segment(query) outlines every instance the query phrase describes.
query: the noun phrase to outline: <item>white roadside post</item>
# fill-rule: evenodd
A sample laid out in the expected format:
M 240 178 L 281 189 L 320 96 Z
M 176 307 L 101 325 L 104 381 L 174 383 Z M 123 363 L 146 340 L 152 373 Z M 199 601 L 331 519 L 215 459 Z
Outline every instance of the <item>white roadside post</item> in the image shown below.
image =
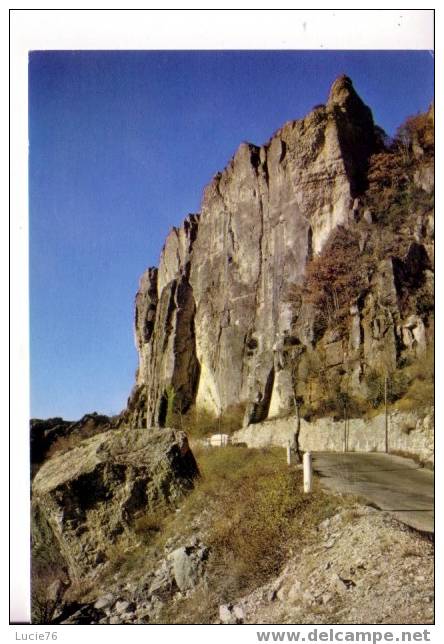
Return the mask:
M 304 489 L 304 493 L 310 493 L 312 489 L 312 456 L 310 452 L 305 452 L 303 458 L 303 471 Z

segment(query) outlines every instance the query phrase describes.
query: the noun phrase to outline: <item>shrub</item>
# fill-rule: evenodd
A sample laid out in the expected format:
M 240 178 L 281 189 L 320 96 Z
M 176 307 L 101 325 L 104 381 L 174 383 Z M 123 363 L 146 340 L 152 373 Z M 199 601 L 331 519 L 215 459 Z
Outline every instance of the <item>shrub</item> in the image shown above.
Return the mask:
M 402 397 L 396 404 L 397 408 L 404 411 L 415 410 L 434 404 L 434 351 L 433 346 L 428 346 L 426 353 L 419 359 L 406 367 L 401 373 L 404 379 L 405 387 Z
M 403 371 L 395 371 L 387 376 L 387 384 L 385 384 L 385 375 L 373 369 L 366 374 L 365 380 L 368 392 L 368 398 L 371 404 L 375 409 L 381 406 L 385 401 L 385 386 L 387 394 L 387 402 L 392 404 L 404 395 L 407 390 L 409 383 L 408 375 Z
M 434 129 L 432 120 L 427 113 L 418 113 L 417 115 L 408 117 L 400 127 L 398 128 L 394 138 L 394 145 L 395 149 L 401 150 L 410 154 L 415 143 L 428 152 L 432 152 L 434 148 Z
M 365 383 L 367 387 L 367 396 L 369 401 L 373 408 L 378 408 L 384 401 L 384 376 L 379 373 L 376 370 L 372 369 L 366 373 L 365 378 Z
M 327 395 L 316 402 L 312 403 L 306 402 L 301 408 L 301 415 L 306 421 L 311 422 L 319 418 L 330 417 L 337 421 L 345 418 L 361 418 L 368 410 L 368 400 L 361 397 L 353 396 L 349 394 L 343 394 L 347 396 L 347 404 L 344 406 L 344 398 L 340 396 L 335 396 Z
M 199 438 L 204 438 L 214 433 L 222 433 L 231 434 L 241 428 L 242 426 L 246 405 L 242 402 L 227 407 L 219 416 L 209 410 L 201 409 L 194 407 L 179 419 L 176 415 L 176 426 L 180 426 L 190 437 Z
M 176 393 L 174 387 L 170 384 L 166 389 L 165 393 L 166 397 L 166 412 L 165 427 L 173 427 L 177 426 L 177 412 L 175 408 L 176 397 Z
M 404 367 L 389 374 L 387 378 L 387 402 L 397 409 L 406 411 L 434 404 L 434 359 L 433 346 L 429 346 L 424 356 L 411 362 L 407 360 L 404 361 Z M 376 409 L 384 404 L 384 374 L 372 368 L 366 373 L 365 382 L 367 386 L 367 396 L 372 407 Z
M 192 526 L 199 516 L 201 530 L 205 530 L 205 542 L 211 548 L 207 571 L 208 584 L 204 592 L 197 592 L 193 598 L 177 602 L 169 611 L 162 614 L 161 621 L 169 623 L 211 623 L 215 618 L 219 604 L 231 601 L 266 582 L 273 575 L 278 573 L 295 542 L 302 548 L 319 523 L 325 518 L 334 514 L 339 504 L 335 498 L 320 491 L 316 483 L 313 494 L 305 496 L 302 490 L 302 476 L 301 471 L 287 468 L 284 449 L 280 448 L 253 450 L 237 447 L 227 447 L 223 449 L 197 451 L 196 455 L 202 476 L 195 489 L 185 501 L 180 512 L 163 534 L 163 538 L 179 532 L 185 537 L 192 534 Z M 203 523 L 202 515 L 209 513 L 209 524 Z
M 194 406 L 187 414 L 182 417 L 182 428 L 190 437 L 199 438 L 203 438 L 217 431 L 217 415 L 205 409 L 196 409 Z
M 414 185 L 413 174 L 418 168 L 418 162 L 415 156 L 415 147 L 419 146 L 426 156 L 433 156 L 434 140 L 433 122 L 428 114 L 420 114 L 409 118 L 399 127 L 391 146 L 385 145 L 383 151 L 373 155 L 370 159 L 368 173 L 368 187 L 364 196 L 364 202 L 371 210 L 379 224 L 388 225 L 394 233 L 406 222 L 409 214 L 433 208 L 433 197 Z
M 31 530 L 31 545 L 32 549 L 31 568 L 31 616 L 33 624 L 47 624 L 51 622 L 56 603 L 49 595 L 49 590 L 52 583 L 59 581 L 63 583 L 68 583 L 68 577 L 66 563 L 61 554 L 52 530 L 46 518 L 39 507 L 32 505 Z
M 362 254 L 360 250 L 357 235 L 350 230 L 340 226 L 334 230 L 321 253 L 314 258 L 307 266 L 305 286 L 305 293 L 307 300 L 313 304 L 318 311 L 318 315 L 325 319 L 326 324 L 344 324 L 350 305 L 368 285 L 368 273 L 372 266 L 371 258 Z
M 155 513 L 141 514 L 135 521 L 134 528 L 134 532 L 146 542 L 149 542 L 153 536 L 161 531 L 166 514 L 166 512 L 160 509 Z
M 401 371 L 396 371 L 388 378 L 387 385 L 387 401 L 391 404 L 401 398 L 406 392 L 408 388 L 409 384 L 409 380 L 408 376 L 405 372 Z
M 46 458 L 48 459 L 56 454 L 65 452 L 78 446 L 79 446 L 82 441 L 85 437 L 78 434 L 69 434 L 65 436 L 60 436 L 51 446 L 46 454 Z

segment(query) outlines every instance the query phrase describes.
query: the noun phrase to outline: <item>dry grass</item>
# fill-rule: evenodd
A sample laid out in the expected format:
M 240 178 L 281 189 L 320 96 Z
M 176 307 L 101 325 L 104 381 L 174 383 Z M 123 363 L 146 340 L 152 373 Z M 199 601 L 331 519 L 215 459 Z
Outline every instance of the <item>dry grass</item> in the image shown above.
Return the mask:
M 60 553 L 51 528 L 44 515 L 38 507 L 32 506 L 31 542 L 32 548 L 31 575 L 31 601 L 32 623 L 39 624 L 45 624 L 50 623 L 55 607 L 55 600 L 51 597 L 50 589 L 51 585 L 59 580 L 64 583 L 68 584 L 68 577 L 65 563 Z
M 309 496 L 303 494 L 301 472 L 286 466 L 284 449 L 251 450 L 244 448 L 229 447 L 201 452 L 197 456 L 202 475 L 201 481 L 182 506 L 181 511 L 166 527 L 162 539 L 182 531 L 186 535 L 198 517 L 207 510 L 207 519 L 202 521 L 206 544 L 211 548 L 211 554 L 208 564 L 208 581 L 206 589 L 199 590 L 190 598 L 180 600 L 174 604 L 174 610 L 166 608 L 161 617 L 163 623 L 208 623 L 215 620 L 219 604 L 231 601 L 259 586 L 278 573 L 292 548 L 304 546 L 320 521 L 336 512 L 339 505 L 338 499 L 324 494 L 315 484 L 315 492 Z
M 358 509 L 356 507 L 352 507 L 347 509 L 342 513 L 343 520 L 349 522 L 353 522 L 361 518 L 362 516 L 362 512 Z
M 157 513 L 142 514 L 136 519 L 132 530 L 123 533 L 112 543 L 106 548 L 106 559 L 108 563 L 106 576 L 125 573 L 131 576 L 136 571 L 142 572 L 154 567 L 158 544 L 164 541 L 162 531 L 167 520 L 168 514 L 171 509 L 159 508 Z
M 136 585 L 148 573 L 157 569 L 164 556 L 165 542 L 172 537 L 179 546 L 197 534 L 210 549 L 206 582 L 200 585 L 191 596 L 178 598 L 173 602 L 166 602 L 158 621 L 162 623 L 212 623 L 217 619 L 218 605 L 236 599 L 267 582 L 271 577 L 278 574 L 287 558 L 304 546 L 309 541 L 320 522 L 336 513 L 339 507 L 348 503 L 321 491 L 316 482 L 314 492 L 309 496 L 303 494 L 301 472 L 286 465 L 285 451 L 281 448 L 255 450 L 239 447 L 228 447 L 209 450 L 195 450 L 201 476 L 195 487 L 184 500 L 179 510 L 173 513 L 163 510 L 155 514 L 139 515 L 133 530 L 123 533 L 107 549 L 106 558 L 109 562 L 93 588 L 71 586 L 66 597 L 77 600 L 94 600 L 97 589 L 109 587 L 116 583 L 117 578 Z
M 411 548 L 406 547 L 403 551 L 401 556 L 404 558 L 419 557 L 421 557 L 421 553 L 420 553 L 415 550 Z
M 396 403 L 394 407 L 400 411 L 414 411 L 434 404 L 434 349 L 433 345 L 429 345 L 425 354 L 411 365 L 405 367 L 403 371 L 408 385 L 404 394 Z
M 77 434 L 69 434 L 65 436 L 61 436 L 52 444 L 45 457 L 46 460 L 57 454 L 60 454 L 79 446 L 81 443 L 84 437 Z
M 231 434 L 241 428 L 245 411 L 245 403 L 239 403 L 230 406 L 222 412 L 220 416 L 203 409 L 191 408 L 186 414 L 181 416 L 176 414 L 172 420 L 173 426 L 183 429 L 192 438 L 204 438 L 215 433 L 220 433 Z

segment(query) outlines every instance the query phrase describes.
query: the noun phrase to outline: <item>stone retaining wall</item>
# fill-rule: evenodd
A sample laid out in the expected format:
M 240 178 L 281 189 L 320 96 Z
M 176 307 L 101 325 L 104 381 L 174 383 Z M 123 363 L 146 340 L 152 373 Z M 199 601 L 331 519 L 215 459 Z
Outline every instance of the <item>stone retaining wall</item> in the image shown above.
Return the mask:
M 390 412 L 388 424 L 388 446 L 389 452 L 415 456 L 428 465 L 434 465 L 434 412 L 431 408 L 420 412 Z M 250 425 L 236 432 L 232 438 L 233 442 L 247 443 L 248 447 L 285 446 L 291 441 L 296 430 L 296 416 L 283 419 L 277 419 Z M 301 418 L 300 447 L 303 451 L 343 451 L 345 438 L 344 421 L 335 422 L 330 418 L 324 418 L 310 423 Z M 352 419 L 348 420 L 347 439 L 348 451 L 373 452 L 385 452 L 385 416 L 383 412 L 371 419 Z

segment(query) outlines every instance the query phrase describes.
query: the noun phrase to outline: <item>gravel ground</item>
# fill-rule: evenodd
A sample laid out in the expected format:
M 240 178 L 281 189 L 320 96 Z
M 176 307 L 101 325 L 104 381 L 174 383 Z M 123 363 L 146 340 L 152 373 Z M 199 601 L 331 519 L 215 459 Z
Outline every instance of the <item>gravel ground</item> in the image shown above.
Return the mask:
M 300 550 L 296 542 L 280 575 L 241 599 L 233 597 L 230 603 L 219 606 L 219 619 L 212 623 L 239 624 L 434 624 L 434 544 L 430 539 L 398 522 L 387 513 L 357 504 L 345 507 L 335 515 L 321 523 L 313 533 L 308 544 Z M 183 574 L 197 574 L 203 566 L 205 549 L 197 536 L 184 547 L 177 549 L 175 540 L 170 540 L 156 570 L 146 572 L 142 569 L 129 575 L 118 573 L 106 588 L 96 589 L 98 596 L 93 602 L 62 608 L 58 623 L 73 624 L 131 624 L 162 623 L 162 609 L 169 606 L 174 612 L 177 600 L 193 601 L 194 593 L 203 587 L 211 594 L 212 580 L 203 575 L 193 588 L 181 592 L 177 585 L 176 555 L 180 550 Z
M 318 528 L 317 539 L 289 561 L 278 578 L 252 593 L 237 603 L 236 611 L 245 623 L 283 624 L 431 624 L 434 620 L 434 545 L 429 539 L 396 522 L 389 514 L 356 504 L 323 522 Z

